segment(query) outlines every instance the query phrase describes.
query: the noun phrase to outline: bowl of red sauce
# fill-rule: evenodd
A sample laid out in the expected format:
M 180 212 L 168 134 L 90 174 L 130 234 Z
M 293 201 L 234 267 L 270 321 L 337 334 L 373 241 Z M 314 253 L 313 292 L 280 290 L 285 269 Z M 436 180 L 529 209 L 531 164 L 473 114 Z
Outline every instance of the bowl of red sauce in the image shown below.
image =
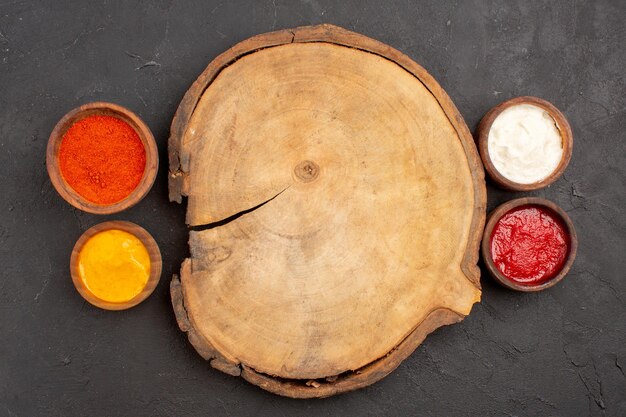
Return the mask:
M 482 243 L 482 254 L 485 265 L 492 277 L 505 287 L 515 290 L 527 292 L 539 291 L 551 287 L 563 279 L 570 269 L 575 259 L 577 248 L 577 236 L 573 225 L 569 217 L 562 209 L 552 202 L 543 198 L 529 197 L 512 200 L 499 206 L 491 212 L 484 231 Z
M 148 126 L 134 113 L 128 109 L 112 103 L 100 102 L 93 102 L 71 110 L 57 123 L 49 138 L 46 155 L 46 165 L 51 182 L 62 198 L 75 207 L 84 211 L 96 214 L 110 214 L 122 211 L 138 203 L 150 190 L 155 180 L 158 169 L 158 152 L 154 138 Z

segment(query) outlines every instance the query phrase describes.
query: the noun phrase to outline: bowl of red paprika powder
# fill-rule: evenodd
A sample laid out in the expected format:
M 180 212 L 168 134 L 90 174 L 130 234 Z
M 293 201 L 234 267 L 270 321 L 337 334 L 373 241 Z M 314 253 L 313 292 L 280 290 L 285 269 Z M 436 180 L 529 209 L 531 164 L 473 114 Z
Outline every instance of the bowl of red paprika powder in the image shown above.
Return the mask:
M 512 200 L 499 206 L 490 213 L 483 235 L 482 246 L 482 255 L 484 263 L 492 277 L 505 287 L 518 291 L 531 292 L 543 290 L 552 286 L 562 280 L 569 271 L 575 259 L 577 248 L 577 236 L 572 222 L 567 214 L 558 206 L 552 202 L 543 198 L 527 197 Z
M 119 212 L 136 204 L 148 193 L 154 182 L 158 168 L 158 152 L 154 138 L 149 128 L 136 114 L 119 105 L 103 102 L 93 102 L 71 110 L 57 123 L 50 136 L 47 148 L 46 160 L 49 176 L 53 185 L 62 198 L 75 207 L 84 211 L 96 214 L 110 214 Z

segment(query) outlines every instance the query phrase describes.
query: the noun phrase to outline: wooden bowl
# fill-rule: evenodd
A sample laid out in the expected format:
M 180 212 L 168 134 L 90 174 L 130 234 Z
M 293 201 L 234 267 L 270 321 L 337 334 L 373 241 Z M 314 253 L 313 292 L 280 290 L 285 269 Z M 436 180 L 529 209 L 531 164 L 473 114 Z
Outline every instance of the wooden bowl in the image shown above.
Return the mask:
M 74 109 L 67 113 L 57 124 L 50 135 L 47 147 L 46 158 L 47 169 L 51 182 L 61 197 L 73 206 L 84 211 L 96 214 L 110 214 L 122 211 L 138 203 L 150 190 L 155 180 L 158 168 L 158 152 L 154 138 L 149 128 L 139 117 L 129 110 L 119 105 L 103 102 L 93 102 Z M 143 176 L 136 188 L 124 199 L 116 203 L 108 205 L 96 204 L 85 199 L 69 186 L 61 174 L 58 158 L 60 146 L 64 135 L 73 124 L 82 119 L 93 115 L 112 116 L 120 119 L 129 124 L 138 134 L 144 146 L 146 153 L 146 164 Z
M 159 248 L 156 242 L 150 234 L 143 228 L 133 223 L 124 221 L 108 221 L 95 225 L 83 233 L 76 243 L 72 251 L 70 262 L 70 270 L 73 283 L 77 290 L 83 298 L 93 305 L 106 310 L 122 310 L 130 308 L 138 304 L 144 300 L 153 292 L 159 281 L 162 269 L 162 260 Z M 79 275 L 78 266 L 79 254 L 85 244 L 91 237 L 100 232 L 112 229 L 121 230 L 132 234 L 138 238 L 144 245 L 148 252 L 150 260 L 150 275 L 146 284 L 142 291 L 133 298 L 125 302 L 111 302 L 103 300 L 97 297 L 88 289 Z
M 528 96 L 514 98 L 506 101 L 492 108 L 482 119 L 478 127 L 477 133 L 478 147 L 485 169 L 493 181 L 502 188 L 515 191 L 529 191 L 542 188 L 552 183 L 561 176 L 568 164 L 571 158 L 573 145 L 573 137 L 570 125 L 565 117 L 554 105 L 540 98 Z M 501 112 L 510 107 L 519 104 L 530 104 L 539 107 L 548 112 L 555 121 L 562 138 L 563 148 L 563 154 L 560 162 L 554 171 L 546 178 L 541 181 L 529 184 L 522 184 L 512 181 L 501 174 L 495 167 L 490 157 L 488 147 L 488 138 L 491 127 L 496 118 Z
M 483 260 L 491 276 L 502 285 L 508 288 L 519 291 L 528 292 L 540 291 L 553 286 L 564 278 L 569 271 L 575 259 L 577 250 L 578 242 L 576 233 L 572 222 L 567 213 L 554 203 L 546 199 L 535 197 L 526 197 L 512 200 L 500 205 L 489 214 L 483 235 L 481 248 Z M 540 206 L 549 210 L 561 219 L 570 238 L 569 249 L 565 262 L 557 275 L 547 281 L 537 285 L 524 285 L 513 282 L 501 273 L 494 263 L 491 251 L 491 237 L 494 227 L 503 215 L 515 208 L 523 205 L 533 205 Z

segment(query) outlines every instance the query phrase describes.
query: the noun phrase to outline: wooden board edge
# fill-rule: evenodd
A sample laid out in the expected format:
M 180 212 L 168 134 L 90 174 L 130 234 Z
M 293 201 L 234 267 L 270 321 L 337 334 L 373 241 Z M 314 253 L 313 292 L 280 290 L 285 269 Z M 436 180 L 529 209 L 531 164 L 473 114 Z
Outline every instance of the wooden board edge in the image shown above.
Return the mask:
M 181 161 L 180 156 L 181 141 L 191 117 L 202 95 L 206 89 L 223 69 L 241 57 L 257 50 L 292 42 L 295 36 L 293 30 L 283 30 L 271 33 L 271 38 L 264 34 L 255 36 L 238 43 L 212 60 L 207 67 L 196 80 L 185 94 L 175 113 L 170 129 L 170 136 L 168 140 L 169 180 L 169 198 L 171 202 L 181 202 L 184 194 L 184 178 L 186 161 Z
M 372 384 L 384 378 L 399 366 L 422 342 L 427 336 L 441 326 L 453 324 L 462 320 L 465 316 L 446 308 L 436 308 L 391 351 L 386 355 L 359 369 L 338 375 L 320 379 L 310 380 L 287 379 L 276 377 L 259 372 L 244 364 L 235 363 L 225 358 L 209 343 L 195 329 L 187 314 L 184 304 L 183 288 L 179 277 L 174 275 L 170 284 L 170 295 L 179 328 L 187 334 L 189 341 L 201 357 L 209 362 L 213 368 L 233 376 L 241 376 L 247 381 L 268 391 L 283 396 L 300 399 L 311 398 L 321 398 L 358 389 Z
M 283 396 L 302 399 L 307 398 L 321 398 L 358 389 L 372 384 L 382 379 L 398 367 L 422 342 L 427 336 L 441 326 L 453 324 L 462 320 L 465 316 L 449 309 L 441 307 L 430 312 L 423 321 L 419 324 L 393 349 L 389 353 L 357 370 L 346 372 L 342 374 L 313 380 L 286 379 L 258 372 L 245 364 L 232 362 L 224 357 L 202 336 L 197 332 L 187 313 L 184 303 L 184 292 L 182 283 L 178 275 L 173 275 L 170 285 L 170 295 L 177 322 L 181 330 L 187 334 L 188 340 L 201 357 L 208 361 L 213 368 L 233 376 L 241 376 L 247 381 L 268 391 Z M 189 258 L 184 261 L 189 263 Z
M 358 389 L 372 384 L 382 379 L 398 367 L 421 343 L 428 335 L 441 326 L 455 323 L 460 321 L 465 317 L 447 308 L 438 308 L 430 313 L 400 344 L 385 356 L 357 370 L 324 379 L 308 380 L 291 380 L 274 377 L 258 372 L 244 364 L 242 368 L 241 376 L 249 382 L 275 394 L 299 399 L 312 398 L 321 398 Z
M 189 317 L 184 304 L 184 294 L 182 284 L 178 275 L 173 275 L 170 285 L 170 296 L 176 319 L 180 330 L 187 334 L 188 339 L 190 343 L 202 358 L 208 361 L 213 368 L 233 376 L 240 376 L 242 368 L 240 364 L 232 362 L 225 358 L 201 335 L 196 330 Z

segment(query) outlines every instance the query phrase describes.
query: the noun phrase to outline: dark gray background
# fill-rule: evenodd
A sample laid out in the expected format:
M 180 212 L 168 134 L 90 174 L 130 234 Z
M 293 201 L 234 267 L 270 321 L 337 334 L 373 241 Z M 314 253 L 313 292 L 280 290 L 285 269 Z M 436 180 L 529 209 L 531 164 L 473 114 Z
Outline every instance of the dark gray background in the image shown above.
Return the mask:
M 395 2 L 369 1 L 168 1 L 116 2 L 0 0 L 0 416 L 182 416 L 215 415 L 260 416 L 301 415 L 578 416 L 626 416 L 626 248 L 625 205 L 626 7 L 625 1 L 469 1 Z M 324 400 L 299 401 L 279 397 L 212 369 L 193 350 L 175 324 L 168 296 L 169 280 L 187 254 L 184 205 L 170 204 L 166 196 L 166 145 L 170 121 L 184 92 L 212 59 L 238 41 L 270 30 L 324 22 L 336 24 L 388 43 L 423 65 L 444 86 L 473 131 L 485 111 L 503 100 L 520 95 L 536 95 L 551 101 L 568 116 L 575 136 L 574 156 L 564 176 L 549 188 L 531 194 L 554 200 L 572 216 L 580 238 L 579 255 L 569 276 L 557 286 L 539 294 L 520 294 L 499 288 L 483 273 L 484 298 L 463 323 L 437 330 L 389 377 L 366 389 Z M 59 118 L 72 107 L 95 100 L 110 100 L 135 110 L 153 129 L 163 163 L 153 190 L 139 205 L 119 215 L 99 217 L 74 210 L 57 195 L 47 178 L 44 155 L 48 135 Z M 103 312 L 82 301 L 70 281 L 68 263 L 72 246 L 86 228 L 108 219 L 132 220 L 149 230 L 160 244 L 164 262 L 162 279 L 154 294 L 140 306 L 125 312 Z M 501 192 L 489 186 L 489 208 L 523 194 Z

